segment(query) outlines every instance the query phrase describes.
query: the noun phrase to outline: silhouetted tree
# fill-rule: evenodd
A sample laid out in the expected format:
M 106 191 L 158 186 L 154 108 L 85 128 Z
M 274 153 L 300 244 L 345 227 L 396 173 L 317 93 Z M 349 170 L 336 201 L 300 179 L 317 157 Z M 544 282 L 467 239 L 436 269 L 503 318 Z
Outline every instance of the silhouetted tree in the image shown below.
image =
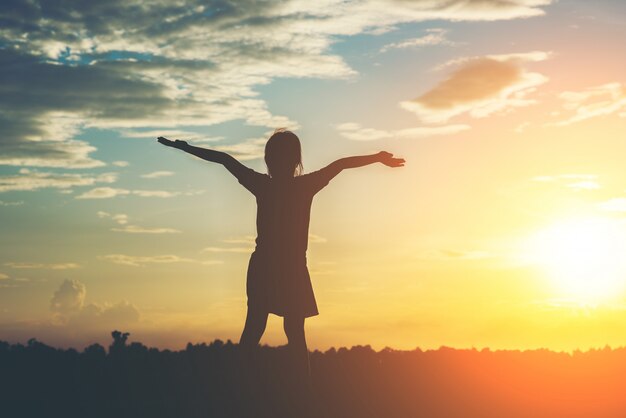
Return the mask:
M 626 414 L 626 398 L 622 395 L 626 382 L 626 349 L 603 348 L 569 354 L 542 350 L 521 351 L 459 350 L 443 347 L 437 350 L 399 351 L 387 348 L 377 352 L 369 346 L 313 351 L 310 356 L 314 398 L 306 398 L 290 380 L 290 364 L 284 353 L 285 347 L 260 347 L 256 370 L 242 372 L 237 344 L 216 340 L 211 343 L 189 344 L 182 351 L 160 350 L 135 342 L 128 344 L 129 333 L 114 331 L 109 353 L 99 344 L 90 345 L 82 351 L 55 349 L 35 339 L 29 340 L 25 345 L 0 342 L 0 417 L 27 417 L 100 418 L 149 417 L 153 418 L 240 417 L 311 417 L 404 418 L 408 417 L 517 418 L 623 418 Z M 252 391 L 242 390 L 245 382 Z

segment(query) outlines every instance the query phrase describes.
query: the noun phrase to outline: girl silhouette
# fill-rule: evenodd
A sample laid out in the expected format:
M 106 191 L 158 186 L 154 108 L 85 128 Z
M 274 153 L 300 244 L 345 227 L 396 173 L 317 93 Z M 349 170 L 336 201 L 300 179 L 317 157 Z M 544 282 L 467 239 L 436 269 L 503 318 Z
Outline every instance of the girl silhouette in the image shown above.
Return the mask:
M 251 350 L 257 347 L 265 329 L 268 315 L 272 313 L 284 317 L 284 328 L 288 341 L 288 346 L 295 360 L 294 365 L 301 376 L 309 374 L 308 355 L 304 329 L 305 318 L 317 315 L 318 311 L 306 262 L 306 255 L 311 204 L 314 196 L 344 169 L 360 167 L 375 163 L 381 163 L 390 167 L 402 167 L 405 161 L 384 151 L 371 155 L 342 158 L 319 170 L 308 174 L 302 174 L 301 144 L 298 137 L 290 131 L 279 129 L 268 140 L 265 147 L 265 160 L 269 174 L 261 174 L 245 166 L 227 153 L 193 146 L 184 141 L 159 137 L 157 142 L 179 149 L 208 161 L 221 164 L 238 179 L 241 184 L 255 196 L 258 207 L 256 221 L 257 232 L 256 247 L 250 258 L 247 274 L 247 316 L 239 344 L 243 349 Z

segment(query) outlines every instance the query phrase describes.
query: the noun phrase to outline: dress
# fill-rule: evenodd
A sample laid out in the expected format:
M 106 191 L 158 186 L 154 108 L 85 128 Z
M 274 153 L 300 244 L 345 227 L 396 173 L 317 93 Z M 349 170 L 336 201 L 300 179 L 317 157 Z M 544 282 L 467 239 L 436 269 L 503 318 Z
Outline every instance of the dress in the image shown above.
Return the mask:
M 318 315 L 318 311 L 306 262 L 306 252 L 308 244 L 308 232 L 311 206 L 314 195 L 326 185 L 333 176 L 332 171 L 327 168 L 308 174 L 285 179 L 275 179 L 243 166 L 234 173 L 241 184 L 255 195 L 257 203 L 256 225 L 257 229 L 256 247 L 249 261 L 246 286 L 249 308 L 282 316 L 307 317 Z

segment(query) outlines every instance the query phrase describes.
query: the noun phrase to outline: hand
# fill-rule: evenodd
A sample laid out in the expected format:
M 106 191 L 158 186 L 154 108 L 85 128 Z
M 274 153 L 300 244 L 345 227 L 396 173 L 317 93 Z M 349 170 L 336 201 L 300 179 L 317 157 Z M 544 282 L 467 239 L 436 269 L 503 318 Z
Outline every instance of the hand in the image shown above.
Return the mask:
M 159 143 L 168 146 L 180 149 L 188 145 L 186 141 L 177 140 L 173 141 L 172 141 L 164 137 L 158 137 L 157 139 Z
M 393 168 L 400 167 L 404 166 L 405 160 L 401 158 L 394 158 L 392 154 L 388 152 L 384 151 L 382 151 L 378 153 L 379 161 L 380 162 L 385 165 Z

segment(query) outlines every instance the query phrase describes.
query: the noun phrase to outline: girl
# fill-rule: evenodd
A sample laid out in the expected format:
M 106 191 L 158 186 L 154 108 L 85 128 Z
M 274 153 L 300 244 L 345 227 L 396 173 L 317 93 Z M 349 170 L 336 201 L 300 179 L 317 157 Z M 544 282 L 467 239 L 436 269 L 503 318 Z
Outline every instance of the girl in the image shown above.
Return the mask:
M 391 167 L 402 167 L 405 161 L 384 151 L 371 155 L 342 158 L 315 172 L 303 175 L 300 140 L 294 133 L 280 128 L 268 140 L 265 147 L 265 158 L 268 174 L 261 174 L 245 166 L 231 156 L 223 152 L 191 146 L 187 142 L 178 140 L 174 141 L 159 136 L 158 142 L 187 152 L 205 160 L 221 164 L 237 178 L 239 182 L 255 196 L 258 207 L 256 221 L 257 230 L 256 247 L 250 258 L 247 275 L 248 312 L 244 328 L 239 344 L 244 349 L 251 350 L 257 346 L 264 332 L 269 312 L 284 317 L 284 330 L 288 339 L 288 345 L 300 375 L 308 376 L 309 372 L 307 349 L 304 330 L 305 318 L 317 315 L 318 311 L 306 263 L 306 255 L 311 204 L 315 194 L 327 185 L 329 181 L 343 170 L 378 163 Z

